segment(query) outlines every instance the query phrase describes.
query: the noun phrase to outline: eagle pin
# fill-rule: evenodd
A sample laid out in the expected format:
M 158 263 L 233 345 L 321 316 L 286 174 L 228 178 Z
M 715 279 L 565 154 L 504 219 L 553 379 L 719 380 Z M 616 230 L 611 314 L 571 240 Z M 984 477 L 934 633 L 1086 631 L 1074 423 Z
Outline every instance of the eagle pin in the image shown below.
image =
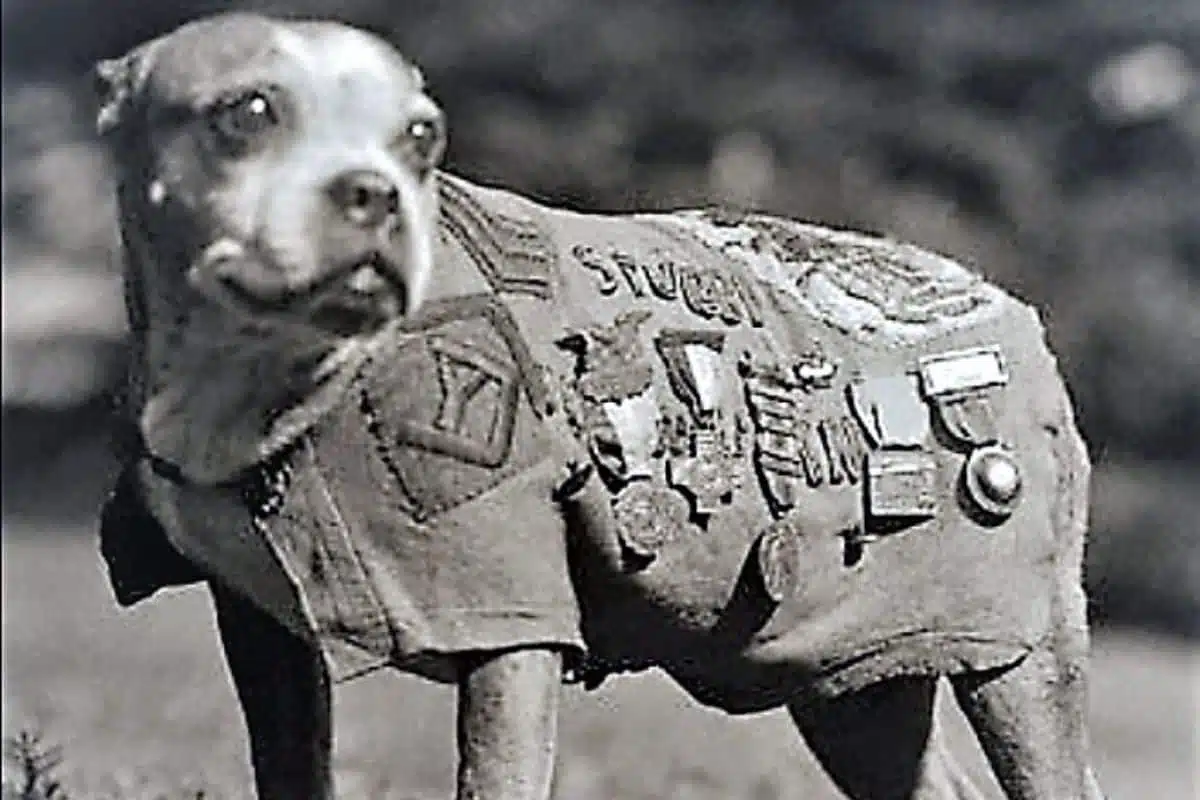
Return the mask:
M 992 445 L 975 449 L 968 459 L 964 468 L 964 481 L 968 496 L 979 509 L 998 517 L 1006 517 L 1010 515 L 1018 503 L 1022 489 L 1022 478 L 1019 466 L 1010 452 L 1001 446 Z

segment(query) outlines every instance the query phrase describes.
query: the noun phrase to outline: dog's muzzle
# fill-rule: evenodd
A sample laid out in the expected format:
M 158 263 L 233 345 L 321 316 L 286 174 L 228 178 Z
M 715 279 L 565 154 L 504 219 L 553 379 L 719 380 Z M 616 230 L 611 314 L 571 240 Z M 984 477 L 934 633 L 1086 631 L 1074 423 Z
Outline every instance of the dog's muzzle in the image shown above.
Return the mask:
M 401 210 L 400 190 L 393 182 L 379 172 L 368 170 L 355 170 L 340 175 L 330 182 L 327 192 L 329 199 L 346 222 L 368 234 L 385 231 L 400 218 Z
M 231 238 L 222 238 L 207 247 L 192 274 L 194 283 L 251 315 L 301 317 L 320 327 L 345 336 L 378 329 L 390 319 L 412 312 L 413 306 L 405 266 L 390 255 L 391 249 L 372 249 L 322 271 L 317 280 L 298 286 L 287 281 L 284 272 L 269 255 Z
M 421 215 L 413 187 L 401 187 L 377 171 L 354 170 L 336 176 L 324 189 L 328 224 L 325 260 L 308 280 L 299 283 L 267 244 L 249 243 L 233 237 L 220 237 L 207 247 L 192 272 L 192 283 L 252 314 L 298 317 L 341 336 L 374 331 L 393 318 L 416 312 L 432 263 L 432 227 Z

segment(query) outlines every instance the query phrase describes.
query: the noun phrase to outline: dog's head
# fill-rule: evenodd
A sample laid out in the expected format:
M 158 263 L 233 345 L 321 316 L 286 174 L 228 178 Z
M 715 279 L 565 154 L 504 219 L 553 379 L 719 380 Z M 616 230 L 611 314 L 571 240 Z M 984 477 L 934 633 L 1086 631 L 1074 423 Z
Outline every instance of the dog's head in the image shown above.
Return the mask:
M 237 314 L 298 322 L 339 337 L 371 332 L 398 315 L 411 314 L 420 305 L 432 274 L 436 208 L 435 169 L 444 148 L 444 123 L 439 107 L 424 93 L 420 72 L 385 42 L 365 32 L 331 22 L 281 21 L 250 14 L 230 14 L 190 23 L 123 56 L 97 65 L 100 133 L 110 142 L 119 174 L 121 215 L 127 245 L 141 248 L 167 293 L 192 292 Z

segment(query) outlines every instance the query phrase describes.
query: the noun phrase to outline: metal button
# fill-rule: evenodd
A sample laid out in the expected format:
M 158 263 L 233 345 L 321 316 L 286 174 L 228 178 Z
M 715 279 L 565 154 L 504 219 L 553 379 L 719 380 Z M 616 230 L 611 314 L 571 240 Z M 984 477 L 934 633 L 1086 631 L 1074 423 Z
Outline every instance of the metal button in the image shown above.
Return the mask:
M 1007 516 L 1011 514 L 1020 497 L 1022 489 L 1022 478 L 1019 466 L 1011 453 L 1001 446 L 989 446 L 976 449 L 968 459 L 965 468 L 965 484 L 972 501 L 984 511 L 999 516 Z

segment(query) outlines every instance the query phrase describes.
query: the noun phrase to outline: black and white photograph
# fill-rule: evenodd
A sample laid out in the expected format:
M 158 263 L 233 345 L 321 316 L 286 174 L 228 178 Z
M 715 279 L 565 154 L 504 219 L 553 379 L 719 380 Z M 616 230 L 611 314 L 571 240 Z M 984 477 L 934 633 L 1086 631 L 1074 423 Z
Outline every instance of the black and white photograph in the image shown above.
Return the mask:
M 1197 0 L 608 0 L 4 0 L 2 8 L 3 250 L 2 467 L 2 800 L 1190 800 L 1200 796 L 1200 9 Z

